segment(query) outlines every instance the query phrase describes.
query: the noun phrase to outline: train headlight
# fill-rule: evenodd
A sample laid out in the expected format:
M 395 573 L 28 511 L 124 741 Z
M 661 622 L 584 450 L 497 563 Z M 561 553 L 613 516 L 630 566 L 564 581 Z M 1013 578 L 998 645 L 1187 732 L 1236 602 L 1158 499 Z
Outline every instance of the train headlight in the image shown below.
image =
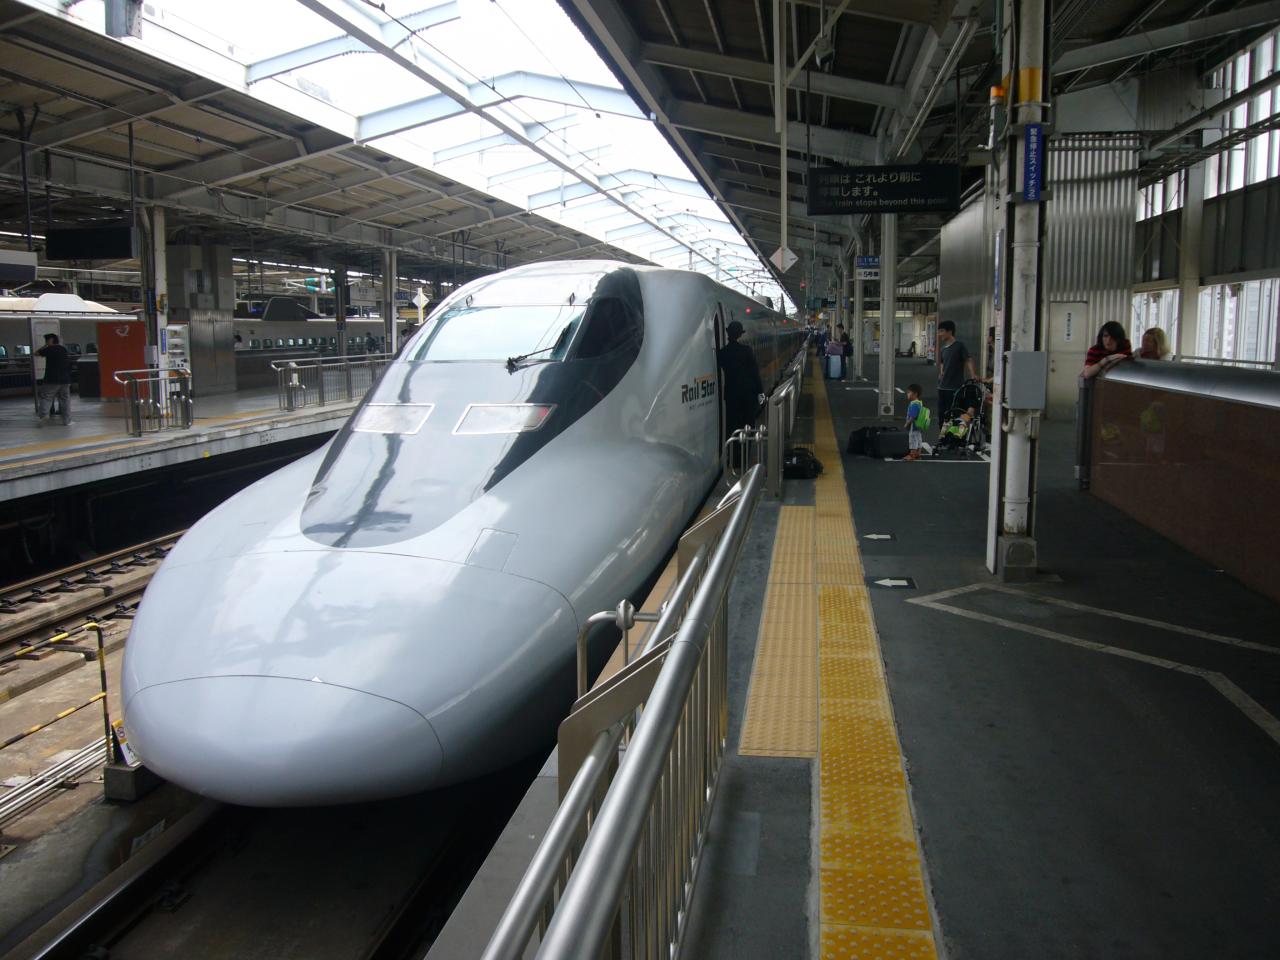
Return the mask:
M 416 434 L 423 426 L 434 408 L 434 404 L 369 403 L 359 412 L 352 426 L 352 431 L 388 434 Z
M 459 435 L 500 434 L 531 432 L 541 429 L 556 405 L 522 404 L 472 404 L 467 407 L 453 432 Z

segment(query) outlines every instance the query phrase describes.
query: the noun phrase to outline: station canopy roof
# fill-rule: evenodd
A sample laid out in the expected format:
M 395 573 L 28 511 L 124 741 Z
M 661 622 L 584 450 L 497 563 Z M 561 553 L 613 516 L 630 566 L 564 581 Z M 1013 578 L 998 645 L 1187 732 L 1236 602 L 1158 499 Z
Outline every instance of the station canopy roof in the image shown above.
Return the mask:
M 606 257 L 700 270 L 746 292 L 778 297 L 783 293 L 761 258 L 553 0 L 146 0 L 137 37 L 108 38 L 103 0 L 0 0 L 1 47 L 9 108 L 42 106 L 30 138 L 33 169 L 42 172 L 41 146 L 54 157 L 102 161 L 117 172 L 129 149 L 125 129 L 132 124 L 133 160 L 147 183 L 138 198 L 239 223 L 242 228 L 306 234 L 318 214 L 313 237 L 328 245 L 391 246 L 444 260 L 462 250 L 476 269 L 554 258 Z M 110 197 L 109 177 L 77 168 L 71 178 Z M 0 161 L 12 187 L 17 149 L 11 138 Z M 53 186 L 67 185 L 54 163 Z

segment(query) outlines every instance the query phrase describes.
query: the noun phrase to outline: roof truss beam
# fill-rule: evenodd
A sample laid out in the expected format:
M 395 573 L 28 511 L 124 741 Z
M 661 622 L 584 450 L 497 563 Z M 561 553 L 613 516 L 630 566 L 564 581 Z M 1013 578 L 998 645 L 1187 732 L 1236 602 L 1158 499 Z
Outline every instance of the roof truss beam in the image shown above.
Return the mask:
M 725 78 L 773 85 L 773 68 L 769 63 L 696 50 L 672 45 L 645 43 L 641 49 L 641 55 L 646 62 L 662 66 L 696 71 Z M 812 74 L 812 93 L 854 102 L 866 103 L 899 110 L 904 102 L 905 88 L 874 83 L 819 72 Z M 790 89 L 805 91 L 807 83 L 798 77 L 789 84 Z
M 1270 0 L 1265 2 L 1168 26 L 1133 34 L 1069 51 L 1058 58 L 1054 65 L 1054 73 L 1061 74 L 1099 66 L 1243 30 L 1271 25 L 1280 20 L 1280 2 Z
M 775 147 L 779 146 L 779 135 L 774 131 L 772 118 L 762 114 L 753 114 L 705 104 L 677 100 L 668 104 L 667 113 L 670 126 Z M 876 154 L 876 139 L 870 136 L 819 126 L 807 128 L 805 124 L 791 121 L 788 126 L 788 139 L 794 143 L 810 142 L 813 154 L 842 162 L 874 162 Z
M 245 83 L 248 85 L 352 52 L 367 51 L 367 47 L 349 35 L 340 36 L 313 44 L 251 64 L 246 68 Z M 393 21 L 381 25 L 381 35 L 386 42 L 394 46 L 402 43 L 412 35 L 439 25 L 459 19 L 460 14 L 456 0 L 449 1 L 399 18 L 399 22 Z

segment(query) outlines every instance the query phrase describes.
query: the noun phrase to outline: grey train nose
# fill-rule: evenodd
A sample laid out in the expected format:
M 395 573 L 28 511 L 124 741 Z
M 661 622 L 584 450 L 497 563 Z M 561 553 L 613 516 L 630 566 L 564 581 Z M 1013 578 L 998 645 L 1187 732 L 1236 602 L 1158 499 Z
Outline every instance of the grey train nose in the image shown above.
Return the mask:
M 147 687 L 134 694 L 128 705 L 128 733 L 149 766 L 162 776 L 208 796 L 244 804 L 282 806 L 345 803 L 412 792 L 427 787 L 441 767 L 442 753 L 433 729 L 418 712 L 396 701 L 323 682 L 256 676 L 222 676 L 181 680 Z

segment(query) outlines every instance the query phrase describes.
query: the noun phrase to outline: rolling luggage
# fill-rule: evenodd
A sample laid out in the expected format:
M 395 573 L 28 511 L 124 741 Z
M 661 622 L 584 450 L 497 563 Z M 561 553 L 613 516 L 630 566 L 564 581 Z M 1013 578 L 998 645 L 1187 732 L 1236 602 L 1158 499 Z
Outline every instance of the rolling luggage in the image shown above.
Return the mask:
M 826 379 L 841 379 L 844 356 L 836 355 L 829 355 L 826 359 Z
M 872 456 L 888 459 L 898 459 L 906 456 L 909 451 L 909 436 L 907 431 L 896 429 L 881 429 L 876 433 L 872 446 Z

